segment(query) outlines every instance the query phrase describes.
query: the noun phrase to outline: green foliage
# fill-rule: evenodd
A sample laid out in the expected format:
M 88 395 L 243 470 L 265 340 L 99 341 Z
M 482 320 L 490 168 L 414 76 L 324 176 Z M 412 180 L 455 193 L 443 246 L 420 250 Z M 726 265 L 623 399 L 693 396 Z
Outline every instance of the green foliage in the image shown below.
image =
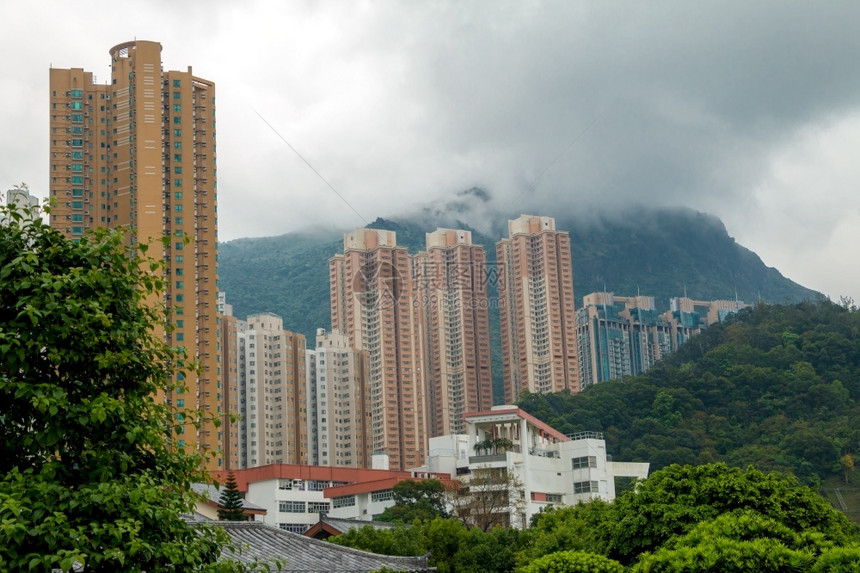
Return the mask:
M 685 535 L 672 539 L 653 554 L 645 554 L 632 570 L 636 573 L 656 572 L 680 572 L 713 571 L 736 572 L 757 571 L 762 572 L 807 571 L 821 560 L 823 568 L 825 563 L 833 563 L 837 554 L 830 555 L 835 543 L 818 531 L 798 531 L 749 509 L 725 514 L 713 520 L 702 522 Z M 843 548 L 837 548 L 839 555 L 843 554 Z
M 169 439 L 174 423 L 169 409 L 155 402 L 156 394 L 171 389 L 174 371 L 191 368 L 182 353 L 166 346 L 153 328 L 163 323 L 163 313 L 155 303 L 161 284 L 161 265 L 141 257 L 131 258 L 122 233 L 102 231 L 83 237 L 79 243 L 70 242 L 35 218 L 12 212 L 0 230 L 0 491 L 0 570 L 70 570 L 75 563 L 83 564 L 87 571 L 236 570 L 238 566 L 216 563 L 227 535 L 220 529 L 193 528 L 180 517 L 194 509 L 191 482 L 204 480 L 200 457 L 175 452 Z
M 561 508 L 551 507 L 532 517 L 532 523 L 529 529 L 525 531 L 521 550 L 518 556 L 518 563 L 527 564 L 544 555 L 571 550 L 575 551 L 595 553 L 606 553 L 600 531 L 605 524 L 611 522 L 612 518 L 609 513 L 612 507 L 610 503 L 597 499 L 589 502 Z
M 810 573 L 855 573 L 860 570 L 860 545 L 855 545 L 851 547 L 835 548 L 823 553 L 810 570 Z
M 512 572 L 515 567 L 515 556 L 522 535 L 520 531 L 501 528 L 486 533 L 477 528 L 467 529 L 459 520 L 437 518 L 431 521 L 415 522 L 411 527 L 400 524 L 395 529 L 376 530 L 369 526 L 351 530 L 337 537 L 330 537 L 329 541 L 337 544 L 389 555 L 404 555 L 415 556 L 430 553 L 430 565 L 437 568 L 440 573 L 465 573 Z
M 376 529 L 371 525 L 366 525 L 361 528 L 353 528 L 338 536 L 329 537 L 328 541 L 340 545 L 385 555 L 406 556 L 417 556 L 426 554 L 426 549 L 420 528 L 399 524 L 395 527 L 390 529 Z
M 449 517 L 445 508 L 445 488 L 440 481 L 434 479 L 418 480 L 402 480 L 393 487 L 393 497 L 395 504 L 389 507 L 381 514 L 374 518 L 378 521 L 389 522 L 410 523 L 417 519 L 430 521 L 437 517 Z
M 608 449 L 619 459 L 650 462 L 655 470 L 673 463 L 697 464 L 721 461 L 743 467 L 751 464 L 763 470 L 792 472 L 805 484 L 815 487 L 828 477 L 847 475 L 840 461 L 845 454 L 857 454 L 860 443 L 860 312 L 827 302 L 779 306 L 761 304 L 711 328 L 686 343 L 675 355 L 642 376 L 598 384 L 578 394 L 524 395 L 519 406 L 563 432 L 594 430 L 604 432 Z
M 794 530 L 818 531 L 837 543 L 845 543 L 854 533 L 846 517 L 835 510 L 813 490 L 799 485 L 791 476 L 764 473 L 751 468 L 745 470 L 729 467 L 724 464 L 711 464 L 700 466 L 682 466 L 674 465 L 657 472 L 639 484 L 635 490 L 620 497 L 612 504 L 611 521 L 603 531 L 607 554 L 627 563 L 644 551 L 652 551 L 674 536 L 684 534 L 701 522 L 713 519 L 724 513 L 740 509 L 754 510 L 765 516 Z
M 620 563 L 602 556 L 584 552 L 570 551 L 564 551 L 549 554 L 537 559 L 527 566 L 521 569 L 521 573 L 622 573 L 624 569 Z
M 595 502 L 545 512 L 536 516 L 520 550 L 519 561 L 523 566 L 547 553 L 574 550 L 604 555 L 627 566 L 636 564 L 642 554 L 641 571 L 696 571 L 700 569 L 669 568 L 671 564 L 711 563 L 714 571 L 732 570 L 736 563 L 756 562 L 746 570 L 777 570 L 792 563 L 811 566 L 817 556 L 837 547 L 847 547 L 860 540 L 857 529 L 813 490 L 798 484 L 792 475 L 766 474 L 751 468 L 743 470 L 718 463 L 699 466 L 671 466 L 657 472 L 611 503 Z
M 231 470 L 228 474 L 224 488 L 221 493 L 218 503 L 219 507 L 217 514 L 219 520 L 234 521 L 245 521 L 247 518 L 243 511 L 243 501 L 237 485 L 234 473 Z

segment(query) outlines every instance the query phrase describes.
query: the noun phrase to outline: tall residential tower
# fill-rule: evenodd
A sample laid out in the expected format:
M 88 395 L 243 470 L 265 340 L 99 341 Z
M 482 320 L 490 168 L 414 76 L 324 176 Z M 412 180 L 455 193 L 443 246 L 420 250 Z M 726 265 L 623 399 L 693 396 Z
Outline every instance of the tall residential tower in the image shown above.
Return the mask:
M 534 393 L 554 392 L 565 390 L 576 392 L 580 389 L 577 364 L 577 347 L 570 238 L 568 233 L 556 230 L 554 218 L 526 215 L 521 215 L 518 219 L 508 221 L 509 237 L 497 242 L 497 259 L 499 266 L 499 296 L 501 323 L 502 361 L 504 373 L 505 403 L 514 403 L 524 389 Z
M 391 469 L 401 470 L 424 464 L 426 447 L 425 402 L 422 374 L 420 329 L 413 303 L 412 261 L 406 247 L 397 246 L 395 232 L 361 228 L 344 235 L 344 252 L 330 259 L 331 328 L 346 335 L 350 346 L 366 353 L 368 362 L 367 379 L 368 388 L 367 397 L 370 414 L 370 452 L 387 452 Z
M 76 240 L 88 229 L 121 227 L 129 229 L 130 244 L 149 243 L 148 255 L 166 262 L 164 299 L 176 329 L 164 335 L 169 344 L 184 348 L 201 366 L 199 373 L 188 373 L 185 392 L 164 398 L 176 407 L 197 408 L 207 417 L 218 417 L 221 400 L 219 322 L 217 312 L 217 238 L 215 128 L 215 84 L 193 75 L 190 67 L 185 71 L 162 71 L 160 43 L 150 41 L 132 41 L 110 48 L 111 70 L 109 81 L 99 85 L 92 73 L 79 68 L 50 69 L 50 198 L 56 202 L 50 216 L 51 226 Z M 197 429 L 190 420 L 176 444 L 216 452 L 210 467 L 223 467 L 221 430 L 206 422 Z
M 426 250 L 415 255 L 416 306 L 422 331 L 428 414 L 428 437 L 464 433 L 466 429 L 464 413 L 487 410 L 493 406 L 489 337 L 489 318 L 486 273 L 486 255 L 483 247 L 472 243 L 470 230 L 439 229 L 426 235 Z

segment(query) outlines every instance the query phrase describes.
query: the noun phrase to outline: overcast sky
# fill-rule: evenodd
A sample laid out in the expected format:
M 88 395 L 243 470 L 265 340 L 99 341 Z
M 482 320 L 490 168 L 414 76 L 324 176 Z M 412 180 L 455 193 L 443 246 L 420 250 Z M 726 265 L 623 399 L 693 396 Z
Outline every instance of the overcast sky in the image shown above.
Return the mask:
M 494 197 L 486 210 L 503 218 L 526 210 L 551 215 L 589 212 L 595 206 L 610 210 L 633 204 L 685 206 L 720 216 L 731 235 L 791 279 L 836 298 L 844 294 L 860 300 L 860 3 L 847 2 L 690 2 L 390 1 L 156 1 L 146 2 L 2 2 L 0 50 L 4 60 L 0 101 L 0 190 L 25 181 L 36 195 L 48 194 L 48 68 L 84 67 L 104 83 L 110 78 L 109 48 L 134 38 L 160 41 L 164 69 L 187 69 L 216 83 L 220 239 L 281 234 L 316 223 L 355 228 L 378 217 L 410 211 L 416 203 L 444 201 L 459 191 L 478 185 Z M 336 192 L 283 142 L 288 141 Z

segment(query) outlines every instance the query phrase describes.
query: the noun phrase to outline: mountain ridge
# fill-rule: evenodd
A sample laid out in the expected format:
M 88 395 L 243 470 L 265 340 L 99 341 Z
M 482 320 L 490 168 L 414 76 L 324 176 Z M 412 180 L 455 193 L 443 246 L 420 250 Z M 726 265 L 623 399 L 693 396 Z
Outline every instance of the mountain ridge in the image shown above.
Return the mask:
M 636 210 L 621 221 L 607 217 L 593 217 L 583 220 L 557 217 L 556 228 L 570 232 L 576 299 L 596 290 L 605 290 L 621 295 L 641 294 L 655 297 L 658 308 L 667 308 L 669 297 L 687 295 L 695 299 L 740 299 L 749 303 L 759 300 L 775 303 L 815 300 L 824 296 L 786 278 L 775 268 L 766 266 L 757 254 L 736 242 L 727 232 L 721 220 L 713 215 L 677 208 Z M 219 244 L 219 289 L 227 292 L 227 302 L 233 305 L 235 315 L 241 318 L 257 312 L 272 312 L 281 316 L 287 329 L 313 336 L 317 328 L 328 328 L 330 324 L 328 293 L 328 259 L 342 250 L 342 229 L 307 229 L 272 237 L 242 238 Z M 474 242 L 484 245 L 489 262 L 495 261 L 495 242 L 502 237 L 486 235 L 462 221 L 437 219 L 431 228 L 406 216 L 395 218 L 378 218 L 367 227 L 396 231 L 399 245 L 408 246 L 411 255 L 423 249 L 424 234 L 445 223 L 472 231 Z

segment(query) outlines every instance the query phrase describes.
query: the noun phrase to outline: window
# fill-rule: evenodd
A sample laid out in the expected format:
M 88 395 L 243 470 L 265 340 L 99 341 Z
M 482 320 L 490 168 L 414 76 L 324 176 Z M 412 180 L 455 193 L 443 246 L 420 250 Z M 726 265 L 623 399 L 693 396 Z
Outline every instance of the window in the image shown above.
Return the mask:
M 181 129 L 174 129 L 174 136 L 177 137 L 181 137 L 182 134 Z
M 305 524 L 297 523 L 279 523 L 278 526 L 281 529 L 289 532 L 301 534 L 305 533 L 309 526 Z
M 182 250 L 184 245 L 183 242 L 176 242 L 174 246 L 176 250 Z
M 330 509 L 330 504 L 327 502 L 308 502 L 307 513 L 328 513 Z
M 550 493 L 546 494 L 546 501 L 550 503 L 561 503 L 562 501 L 562 494 L 548 494 Z
M 182 192 L 180 191 L 178 191 L 174 193 L 174 196 L 176 200 L 181 200 L 182 198 Z
M 182 294 L 177 294 L 175 298 L 176 300 L 176 302 L 183 302 L 184 300 L 184 295 Z
M 174 116 L 173 118 L 173 122 L 176 126 L 177 125 L 181 124 L 181 116 Z
M 582 482 L 574 482 L 574 494 L 597 493 L 599 490 L 597 481 L 586 481 Z
M 184 326 L 184 320 L 177 320 L 176 323 L 176 327 L 179 328 L 183 328 Z
M 83 214 L 73 214 L 72 217 L 72 221 L 74 222 L 83 223 Z
M 184 399 L 178 399 L 176 402 L 176 404 L 178 408 L 183 408 L 184 406 Z
M 184 282 L 182 281 L 176 281 L 176 288 L 178 289 L 182 289 L 184 286 Z
M 393 490 L 383 490 L 381 491 L 376 491 L 371 493 L 371 502 L 377 502 L 391 500 L 393 499 Z
M 283 479 L 279 480 L 279 489 L 282 490 L 292 490 L 292 479 Z
M 70 169 L 74 172 L 83 172 L 83 165 L 81 164 L 72 164 Z
M 181 187 L 182 185 L 182 179 L 177 179 L 175 180 L 174 181 L 174 186 L 177 187 Z
M 174 174 L 182 174 L 182 167 L 180 166 L 175 166 L 174 169 Z
M 73 110 L 80 111 L 83 109 L 82 106 L 82 102 L 72 102 L 71 105 L 71 109 Z
M 83 231 L 82 227 L 78 226 L 74 226 L 76 227 L 72 227 L 72 234 L 75 235 L 82 235 Z
M 71 142 L 72 147 L 82 147 L 83 143 L 83 139 L 72 139 Z
M 183 224 L 183 220 L 182 217 L 176 217 L 175 220 L 175 225 L 181 225 Z
M 183 260 L 183 255 L 176 255 L 174 259 L 176 263 L 182 263 L 184 259 Z
M 279 504 L 279 511 L 286 513 L 306 513 L 306 502 L 300 501 L 280 501 Z
M 83 128 L 81 127 L 72 127 L 72 134 L 75 135 L 83 135 Z
M 81 114 L 71 114 L 71 119 L 72 123 L 82 123 L 83 119 L 83 115 Z
M 356 505 L 355 496 L 344 496 L 340 497 L 332 498 L 332 507 L 334 508 L 351 507 Z
M 582 456 L 584 457 L 572 458 L 572 469 L 595 468 L 597 467 L 596 456 Z
M 173 87 L 180 87 L 181 85 L 181 81 L 178 79 L 174 79 L 173 82 Z
M 174 161 L 179 162 L 183 161 L 182 160 L 182 155 L 180 154 L 174 154 Z
M 308 491 L 323 491 L 327 487 L 329 487 L 329 482 L 320 480 L 308 480 Z
M 173 99 L 177 99 L 175 100 L 181 99 L 181 92 L 175 91 L 173 93 Z
M 73 151 L 71 155 L 73 160 L 83 160 L 83 152 L 81 151 Z
M 72 196 L 75 197 L 83 197 L 83 189 L 79 188 L 73 188 L 72 191 Z
M 173 148 L 178 150 L 182 148 L 181 143 L 181 141 L 175 141 L 173 144 Z
M 181 342 L 184 341 L 184 333 L 180 332 L 176 334 L 176 338 L 177 342 Z
M 78 210 L 83 209 L 83 202 L 81 201 L 72 201 L 71 203 L 72 209 L 76 209 Z
M 183 208 L 184 207 L 180 204 L 176 204 L 174 207 L 175 211 L 178 212 L 182 212 Z
M 74 89 L 72 90 L 71 91 L 71 97 L 77 99 L 81 99 L 83 95 L 83 94 L 82 90 L 78 89 Z

